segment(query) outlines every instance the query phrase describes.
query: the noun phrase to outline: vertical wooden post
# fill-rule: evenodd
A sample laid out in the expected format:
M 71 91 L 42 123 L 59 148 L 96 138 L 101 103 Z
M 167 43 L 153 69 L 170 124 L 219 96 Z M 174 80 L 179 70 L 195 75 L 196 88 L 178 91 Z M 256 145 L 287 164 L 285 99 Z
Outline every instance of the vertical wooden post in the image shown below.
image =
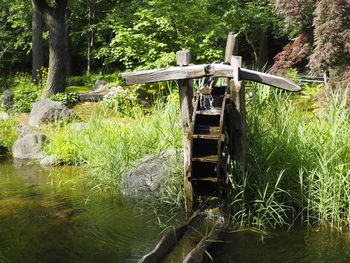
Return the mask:
M 190 125 L 193 111 L 192 101 L 193 97 L 193 85 L 192 80 L 178 80 L 179 89 L 180 101 L 182 117 L 183 135 L 184 151 L 184 179 L 185 202 L 185 208 L 187 213 L 191 212 L 192 208 L 192 196 L 193 192 L 191 183 L 187 180 L 191 173 L 190 160 L 190 147 L 191 142 L 188 137 L 188 129 Z M 190 51 L 185 50 L 181 50 L 176 53 L 178 66 L 185 66 L 189 65 L 190 61 L 191 55 Z
M 242 58 L 238 56 L 232 56 L 231 61 L 231 65 L 233 69 L 233 77 L 230 81 L 230 91 L 233 103 L 234 103 L 233 120 L 233 128 L 232 140 L 233 146 L 233 157 L 240 171 L 242 176 L 244 176 L 246 169 L 246 149 L 247 145 L 246 138 L 246 119 L 245 96 L 245 90 L 241 80 L 239 82 L 239 69 L 242 63 Z
M 232 32 L 231 31 L 228 35 L 227 40 L 225 52 L 225 55 L 224 62 L 228 63 L 232 63 L 231 62 L 232 55 L 237 55 L 237 34 L 232 34 Z

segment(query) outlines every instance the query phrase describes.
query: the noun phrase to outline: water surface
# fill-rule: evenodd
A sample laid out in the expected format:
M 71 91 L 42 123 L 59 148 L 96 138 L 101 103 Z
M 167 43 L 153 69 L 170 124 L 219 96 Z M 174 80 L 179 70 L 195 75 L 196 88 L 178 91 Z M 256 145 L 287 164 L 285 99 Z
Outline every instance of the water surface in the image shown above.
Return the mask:
M 37 165 L 28 166 L 19 163 L 14 166 L 12 161 L 0 160 L 0 263 L 15 262 L 135 262 L 145 253 L 149 251 L 159 238 L 159 229 L 154 222 L 154 215 L 146 212 L 141 213 L 133 207 L 127 200 L 116 194 L 98 192 L 94 194 L 92 190 L 77 186 L 76 176 L 82 176 L 83 172 L 70 167 L 47 170 Z

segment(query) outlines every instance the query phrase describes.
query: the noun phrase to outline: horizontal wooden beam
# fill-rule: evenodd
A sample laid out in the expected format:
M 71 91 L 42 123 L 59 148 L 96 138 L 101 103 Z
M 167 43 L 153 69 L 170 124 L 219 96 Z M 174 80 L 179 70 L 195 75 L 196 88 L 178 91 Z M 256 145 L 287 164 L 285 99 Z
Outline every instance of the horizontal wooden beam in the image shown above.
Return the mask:
M 240 80 L 247 80 L 264 84 L 274 87 L 286 90 L 288 91 L 297 92 L 301 91 L 301 90 L 300 86 L 289 80 L 282 77 L 264 73 L 251 70 L 242 68 L 240 68 L 239 71 L 239 76 Z
M 134 84 L 158 82 L 163 81 L 189 79 L 200 78 L 208 76 L 227 78 L 234 78 L 234 71 L 232 65 L 220 64 L 204 64 L 200 65 L 175 67 L 160 69 L 147 70 L 135 72 L 119 73 L 120 78 L 125 78 L 128 85 Z M 257 82 L 285 90 L 294 92 L 301 91 L 301 88 L 293 82 L 284 78 L 264 73 L 242 68 L 239 68 L 239 80 L 247 80 Z
M 199 65 L 180 67 L 174 67 L 162 69 L 147 70 L 143 71 L 123 73 L 119 74 L 120 78 L 125 78 L 128 85 L 132 84 L 147 83 L 163 81 L 172 80 L 176 80 L 197 78 L 201 78 L 206 76 L 223 77 L 233 77 L 233 72 L 231 65 L 219 64 L 202 64 L 204 65 Z

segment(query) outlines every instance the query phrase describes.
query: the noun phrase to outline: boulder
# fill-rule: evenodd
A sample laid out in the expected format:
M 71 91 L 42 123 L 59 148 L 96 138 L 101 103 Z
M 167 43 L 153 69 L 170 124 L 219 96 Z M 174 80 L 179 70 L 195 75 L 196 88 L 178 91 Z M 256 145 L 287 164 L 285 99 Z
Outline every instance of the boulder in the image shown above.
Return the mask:
M 40 165 L 44 167 L 56 166 L 61 164 L 61 158 L 55 155 L 50 155 L 48 156 L 47 156 L 40 161 Z
M 46 156 L 44 152 L 42 151 L 42 147 L 44 143 L 46 140 L 46 136 L 41 134 L 37 134 L 31 133 L 15 141 L 15 142 L 12 149 L 13 153 L 13 157 L 17 159 L 28 160 L 38 160 L 42 159 Z
M 5 108 L 5 109 L 9 110 L 12 107 L 14 98 L 14 94 L 9 90 L 5 90 L 2 94 L 2 102 Z
M 24 137 L 24 136 L 29 134 L 32 133 L 33 133 L 33 128 L 29 126 L 17 126 L 16 129 L 16 131 L 20 137 Z
M 57 101 L 54 101 L 50 99 L 44 99 L 35 103 L 29 116 L 28 125 L 37 127 L 43 123 L 56 123 L 62 121 L 69 121 L 78 118 L 76 114 L 68 108 L 61 102 Z
M 128 171 L 126 175 L 122 178 L 120 186 L 122 193 L 127 196 L 139 197 L 141 196 L 145 197 L 150 196 L 160 196 L 166 194 L 166 187 L 164 187 L 170 179 L 173 180 L 177 171 L 182 170 L 182 165 L 181 156 L 173 150 L 170 150 L 156 154 L 147 156 L 140 161 L 140 165 Z
M 109 83 L 103 80 L 100 79 L 96 80 L 96 81 L 93 86 L 92 89 L 93 92 L 100 92 L 105 90 L 108 84 Z

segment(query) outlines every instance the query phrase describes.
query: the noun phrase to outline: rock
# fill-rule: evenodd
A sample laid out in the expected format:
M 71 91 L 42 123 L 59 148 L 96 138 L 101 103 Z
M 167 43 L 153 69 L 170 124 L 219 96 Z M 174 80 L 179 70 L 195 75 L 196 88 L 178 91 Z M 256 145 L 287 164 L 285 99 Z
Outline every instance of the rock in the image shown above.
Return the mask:
M 24 137 L 24 136 L 29 134 L 32 133 L 33 133 L 33 129 L 29 126 L 17 126 L 16 128 L 16 132 L 18 133 L 20 137 Z
M 13 153 L 13 157 L 17 159 L 28 160 L 38 160 L 42 159 L 46 156 L 44 152 L 42 152 L 42 148 L 43 144 L 46 140 L 46 136 L 41 134 L 36 134 L 33 133 L 26 135 L 16 141 L 15 142 L 12 149 Z
M 14 98 L 14 94 L 9 90 L 5 90 L 2 94 L 2 102 L 5 108 L 5 109 L 9 110 L 12 107 Z
M 60 121 L 69 121 L 78 118 L 76 114 L 64 105 L 62 102 L 54 101 L 50 99 L 44 99 L 35 103 L 29 116 L 28 125 L 37 127 L 43 123 L 56 123 Z
M 0 121 L 4 121 L 9 119 L 9 115 L 5 112 L 1 112 L 0 115 Z
M 179 168 L 181 169 L 182 165 L 181 157 L 177 155 L 174 150 L 169 150 L 158 154 L 149 155 L 140 161 L 141 163 L 139 166 L 131 170 L 122 178 L 120 186 L 123 194 L 127 196 L 140 197 L 141 195 L 145 197 L 150 196 L 159 196 L 165 194 L 165 186 L 169 179 L 174 179 L 174 175 Z
M 96 80 L 96 81 L 93 86 L 92 89 L 93 92 L 100 92 L 105 90 L 107 85 L 108 85 L 108 82 L 107 82 L 103 80 L 100 79 Z
M 40 161 L 40 165 L 44 167 L 56 166 L 61 164 L 61 158 L 58 156 L 54 155 L 51 155 L 47 156 Z

